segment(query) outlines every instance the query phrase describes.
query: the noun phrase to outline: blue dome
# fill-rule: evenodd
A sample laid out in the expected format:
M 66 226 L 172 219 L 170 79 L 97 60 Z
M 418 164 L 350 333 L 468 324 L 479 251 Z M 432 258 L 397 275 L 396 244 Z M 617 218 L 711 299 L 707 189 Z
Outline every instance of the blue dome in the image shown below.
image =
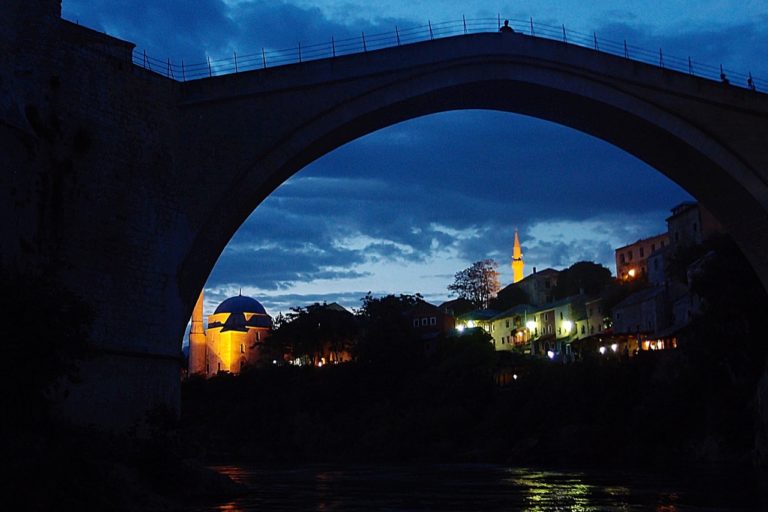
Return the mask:
M 214 314 L 225 313 L 244 313 L 267 314 L 263 306 L 256 300 L 250 297 L 244 296 L 236 296 L 227 299 L 218 306 L 214 312 Z

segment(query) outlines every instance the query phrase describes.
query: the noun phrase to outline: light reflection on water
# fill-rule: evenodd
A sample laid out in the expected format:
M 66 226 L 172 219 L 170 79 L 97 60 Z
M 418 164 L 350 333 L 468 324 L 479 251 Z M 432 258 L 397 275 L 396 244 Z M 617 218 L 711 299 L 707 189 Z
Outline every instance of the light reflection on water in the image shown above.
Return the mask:
M 312 510 L 317 511 L 405 511 L 418 510 L 441 511 L 485 511 L 494 512 L 523 510 L 533 512 L 571 511 L 577 512 L 629 511 L 684 512 L 760 510 L 755 493 L 751 493 L 749 481 L 730 475 L 727 482 L 723 476 L 699 471 L 675 475 L 627 471 L 606 472 L 555 471 L 487 465 L 426 465 L 422 466 L 304 466 L 293 468 L 262 468 L 243 466 L 218 466 L 214 468 L 248 487 L 250 492 L 234 501 L 204 511 L 234 512 Z

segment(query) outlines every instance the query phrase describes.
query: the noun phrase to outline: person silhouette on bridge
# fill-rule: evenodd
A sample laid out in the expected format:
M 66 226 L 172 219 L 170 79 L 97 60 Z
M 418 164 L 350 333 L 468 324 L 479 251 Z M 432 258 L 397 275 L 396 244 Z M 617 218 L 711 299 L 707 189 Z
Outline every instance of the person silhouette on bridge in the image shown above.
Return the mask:
M 514 33 L 514 30 L 509 25 L 509 20 L 504 20 L 504 24 L 503 26 L 499 28 L 499 32 L 506 33 Z

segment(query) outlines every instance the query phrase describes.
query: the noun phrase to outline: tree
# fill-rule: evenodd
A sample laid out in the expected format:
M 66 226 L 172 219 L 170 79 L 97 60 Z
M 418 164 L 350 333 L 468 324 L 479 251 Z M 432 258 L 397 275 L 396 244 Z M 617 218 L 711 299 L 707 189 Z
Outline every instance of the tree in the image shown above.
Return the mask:
M 487 308 L 490 300 L 498 293 L 500 286 L 499 282 L 498 263 L 490 259 L 486 259 L 474 263 L 469 267 L 455 274 L 455 279 L 454 283 L 448 286 L 449 290 L 460 298 L 466 299 L 470 301 L 478 308 Z
M 423 354 L 423 346 L 408 317 L 408 312 L 419 303 L 424 301 L 421 295 L 389 295 L 379 298 L 374 298 L 369 292 L 362 300 L 363 304 L 358 313 L 362 334 L 359 346 L 358 360 L 365 363 L 381 367 L 394 369 L 410 366 L 421 361 Z
M 338 361 L 343 359 L 342 355 L 351 353 L 357 341 L 357 324 L 353 315 L 347 311 L 332 305 L 315 303 L 306 307 L 291 308 L 290 312 L 281 319 L 277 327 L 265 341 L 265 350 L 274 358 L 280 358 L 284 354 L 289 353 L 293 358 L 306 357 L 315 363 L 325 357 L 327 361 L 333 360 Z

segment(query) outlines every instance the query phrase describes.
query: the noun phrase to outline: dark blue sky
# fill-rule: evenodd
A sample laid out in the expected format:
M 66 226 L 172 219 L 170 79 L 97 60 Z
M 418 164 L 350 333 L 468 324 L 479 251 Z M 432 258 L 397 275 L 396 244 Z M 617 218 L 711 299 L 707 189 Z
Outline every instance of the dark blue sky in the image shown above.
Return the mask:
M 503 285 L 511 280 L 509 262 L 514 228 L 519 230 L 528 274 L 534 266 L 562 268 L 585 258 L 613 268 L 613 248 L 662 231 L 670 207 L 690 197 L 667 178 L 619 149 L 584 134 L 547 122 L 513 114 L 483 111 L 459 111 L 430 116 L 395 125 L 355 141 L 314 162 L 283 185 L 255 210 L 224 251 L 206 284 L 206 314 L 225 298 L 241 290 L 261 301 L 271 314 L 324 299 L 357 308 L 364 293 L 421 293 L 436 304 L 448 298 L 447 286 L 455 273 L 478 259 L 495 258 L 500 264 Z M 768 3 L 763 1 L 622 1 L 560 2 L 531 0 L 523 5 L 511 2 L 406 1 L 304 1 L 196 0 L 143 1 L 63 0 L 63 17 L 137 43 L 137 49 L 157 58 L 190 63 L 266 49 L 289 48 L 327 40 L 381 32 L 437 21 L 498 17 L 546 23 L 641 47 L 709 64 L 768 78 L 768 29 Z

